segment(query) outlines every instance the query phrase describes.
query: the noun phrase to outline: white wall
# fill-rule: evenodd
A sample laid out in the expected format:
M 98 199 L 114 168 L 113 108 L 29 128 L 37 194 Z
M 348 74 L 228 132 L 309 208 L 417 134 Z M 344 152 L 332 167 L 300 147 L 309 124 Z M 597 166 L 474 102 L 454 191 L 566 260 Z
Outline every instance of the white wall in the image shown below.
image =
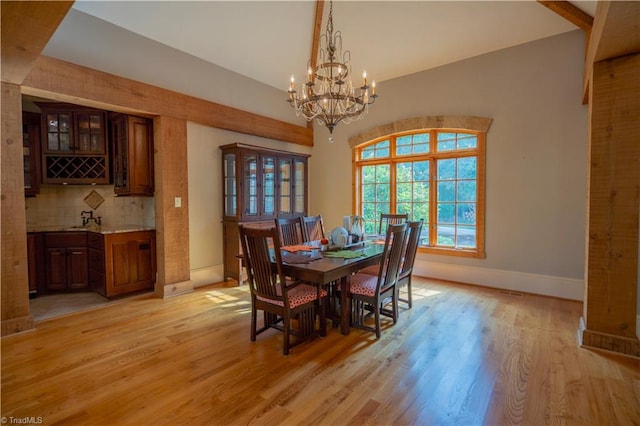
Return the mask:
M 343 216 L 351 211 L 351 151 L 347 142 L 348 138 L 370 128 L 404 118 L 433 115 L 475 115 L 493 118 L 493 122 L 487 136 L 486 217 L 486 260 L 419 254 L 416 262 L 417 274 L 422 275 L 581 300 L 584 293 L 584 270 L 587 170 L 587 106 L 581 104 L 584 55 L 584 35 L 580 30 L 473 58 L 427 71 L 380 83 L 378 87 L 379 98 L 363 120 L 347 125 L 339 125 L 334 132 L 334 144 L 328 142 L 328 130 L 315 127 L 315 144 L 310 162 L 310 211 L 324 214 L 327 229 L 338 226 Z

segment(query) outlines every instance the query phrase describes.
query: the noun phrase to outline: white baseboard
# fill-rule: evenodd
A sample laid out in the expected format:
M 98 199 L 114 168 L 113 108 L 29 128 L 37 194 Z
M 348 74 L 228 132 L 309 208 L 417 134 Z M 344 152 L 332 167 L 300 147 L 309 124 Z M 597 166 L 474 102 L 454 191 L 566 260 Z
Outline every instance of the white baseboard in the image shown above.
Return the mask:
M 224 272 L 223 265 L 217 265 L 209 267 L 196 269 L 190 271 L 190 278 L 193 283 L 195 288 L 210 284 L 217 283 L 224 281 L 223 276 Z
M 414 267 L 414 275 L 483 286 L 508 290 L 551 296 L 565 299 L 583 301 L 585 289 L 584 280 L 527 273 L 474 267 L 416 260 Z
M 565 299 L 582 301 L 584 297 L 584 281 L 582 280 L 518 272 L 466 266 L 424 261 L 416 259 L 414 269 L 415 275 L 420 276 L 502 289 L 551 296 Z M 209 267 L 191 270 L 191 280 L 195 288 L 210 284 L 224 281 L 223 276 L 223 264 Z M 637 330 L 640 330 L 640 317 L 639 315 Z

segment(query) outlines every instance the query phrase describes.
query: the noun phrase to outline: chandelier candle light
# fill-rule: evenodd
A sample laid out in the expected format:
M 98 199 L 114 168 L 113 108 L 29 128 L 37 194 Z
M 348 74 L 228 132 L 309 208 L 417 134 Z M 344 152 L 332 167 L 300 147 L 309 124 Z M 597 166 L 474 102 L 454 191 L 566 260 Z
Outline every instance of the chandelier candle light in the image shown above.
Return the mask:
M 307 82 L 301 87 L 302 99 L 296 90 L 294 76 L 291 76 L 288 101 L 295 110 L 297 116 L 302 115 L 307 121 L 311 121 L 315 118 L 329 129 L 330 135 L 339 122 L 349 123 L 362 118 L 368 112 L 368 105 L 372 104 L 378 96 L 376 93 L 375 80 L 368 86 L 366 70 L 363 74 L 363 83 L 357 94 L 351 81 L 351 67 L 350 63 L 351 55 L 349 50 L 342 52 L 342 39 L 340 31 L 333 32 L 332 2 L 330 2 L 329 15 L 325 34 L 321 36 L 318 57 L 318 63 L 313 69 L 309 60 Z

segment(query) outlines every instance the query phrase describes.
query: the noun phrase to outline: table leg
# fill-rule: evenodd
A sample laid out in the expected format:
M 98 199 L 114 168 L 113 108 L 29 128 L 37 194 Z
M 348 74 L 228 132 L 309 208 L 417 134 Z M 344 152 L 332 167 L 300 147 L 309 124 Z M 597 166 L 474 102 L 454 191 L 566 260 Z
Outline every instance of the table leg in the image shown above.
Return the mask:
M 348 295 L 348 278 L 349 277 L 345 276 L 340 279 L 340 287 L 341 293 L 340 297 L 341 303 L 341 313 L 340 317 L 341 327 L 341 333 L 344 335 L 348 335 L 350 330 L 350 315 Z

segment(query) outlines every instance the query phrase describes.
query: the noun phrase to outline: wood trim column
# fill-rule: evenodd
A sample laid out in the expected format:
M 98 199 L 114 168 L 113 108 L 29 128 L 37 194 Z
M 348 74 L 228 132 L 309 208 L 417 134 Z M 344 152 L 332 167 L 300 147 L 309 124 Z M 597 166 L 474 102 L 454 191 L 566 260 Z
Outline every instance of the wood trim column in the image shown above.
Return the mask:
M 187 129 L 186 120 L 163 116 L 154 118 L 155 173 L 155 184 L 156 190 L 155 197 L 158 275 L 155 288 L 156 294 L 161 297 L 166 297 L 192 291 L 194 286 L 190 278 L 189 245 L 188 191 L 187 156 Z M 182 207 L 176 207 L 176 197 L 180 198 Z
M 640 158 L 640 71 L 640 53 L 594 63 L 591 84 L 589 149 L 590 161 L 586 263 L 586 293 L 584 307 L 584 316 L 581 322 L 580 335 L 582 345 L 604 349 L 640 357 L 640 345 L 636 328 L 639 254 L 640 170 L 638 166 Z
M 25 206 L 24 195 L 21 102 L 21 94 L 19 85 L 1 82 L 1 145 L 0 152 L 2 173 L 1 178 L 0 212 L 1 254 L 1 335 L 4 336 L 34 328 L 34 321 L 29 309 L 28 268 L 26 240 Z

